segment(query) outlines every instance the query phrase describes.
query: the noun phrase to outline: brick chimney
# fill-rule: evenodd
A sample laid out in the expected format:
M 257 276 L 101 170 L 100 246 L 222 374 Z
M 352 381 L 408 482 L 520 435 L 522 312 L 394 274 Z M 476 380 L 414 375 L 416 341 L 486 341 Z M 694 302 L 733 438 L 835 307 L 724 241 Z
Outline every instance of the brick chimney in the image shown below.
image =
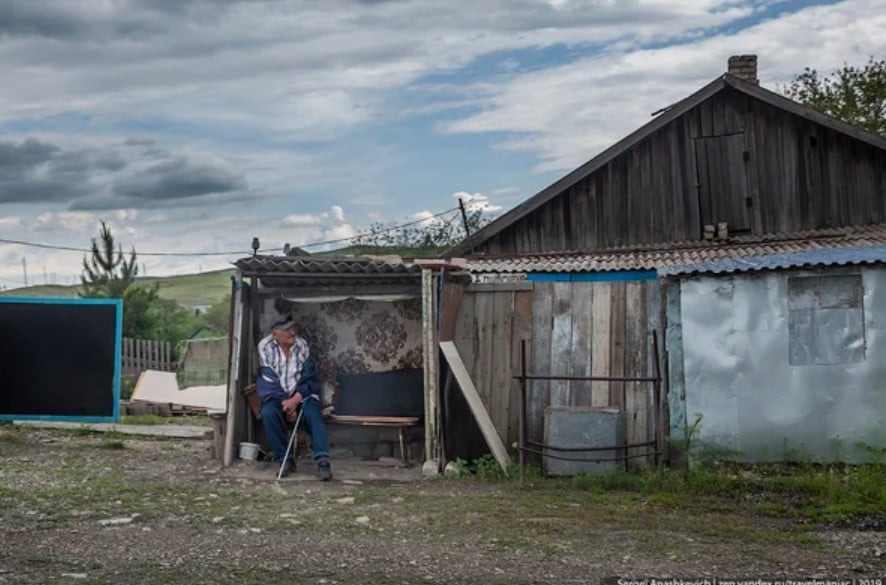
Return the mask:
M 757 77 L 757 55 L 735 55 L 728 58 L 728 73 L 743 80 L 759 86 L 759 81 Z

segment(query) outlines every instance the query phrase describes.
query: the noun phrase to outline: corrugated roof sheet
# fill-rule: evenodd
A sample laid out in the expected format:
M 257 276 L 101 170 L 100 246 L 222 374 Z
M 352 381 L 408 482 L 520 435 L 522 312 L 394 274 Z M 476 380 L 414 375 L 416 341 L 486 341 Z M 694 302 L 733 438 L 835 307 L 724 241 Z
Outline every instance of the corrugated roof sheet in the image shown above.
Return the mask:
M 776 254 L 744 258 L 730 258 L 690 265 L 666 267 L 658 271 L 661 276 L 700 273 L 717 274 L 791 268 L 869 264 L 886 262 L 886 245 L 866 248 L 860 247 L 825 249 L 810 250 L 788 254 Z
M 241 271 L 260 274 L 273 273 L 331 275 L 332 276 L 394 274 L 400 274 L 407 275 L 421 272 L 421 268 L 418 264 L 405 262 L 398 260 L 367 257 L 317 257 L 307 256 L 303 257 L 281 256 L 254 256 L 240 259 L 234 263 Z
M 716 273 L 821 265 L 857 264 L 886 261 L 886 224 L 860 227 L 827 229 L 789 234 L 735 237 L 727 241 L 704 241 L 675 243 L 643 248 L 627 248 L 602 250 L 591 253 L 584 252 L 500 257 L 473 257 L 465 259 L 465 267 L 474 272 L 498 273 L 549 272 L 593 272 L 643 270 L 656 270 L 661 274 Z

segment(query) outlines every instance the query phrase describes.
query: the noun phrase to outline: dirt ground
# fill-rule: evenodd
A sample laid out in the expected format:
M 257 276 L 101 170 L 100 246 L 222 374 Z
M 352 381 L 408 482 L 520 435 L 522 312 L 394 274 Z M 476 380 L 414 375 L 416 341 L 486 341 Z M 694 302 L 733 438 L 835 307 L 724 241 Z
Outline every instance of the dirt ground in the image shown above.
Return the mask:
M 748 502 L 715 499 L 676 504 L 671 500 L 627 494 L 592 494 L 550 479 L 531 486 L 470 480 L 418 479 L 414 471 L 398 476 L 353 463 L 338 462 L 336 481 L 326 484 L 311 480 L 305 460 L 298 476 L 278 484 L 270 467 L 239 465 L 223 471 L 209 459 L 206 440 L 159 440 L 85 435 L 63 431 L 0 426 L 0 583 L 132 583 L 161 584 L 198 583 L 312 583 L 316 584 L 415 583 L 596 583 L 603 579 L 651 577 L 886 577 L 886 535 L 882 532 L 827 529 L 784 520 L 756 516 Z

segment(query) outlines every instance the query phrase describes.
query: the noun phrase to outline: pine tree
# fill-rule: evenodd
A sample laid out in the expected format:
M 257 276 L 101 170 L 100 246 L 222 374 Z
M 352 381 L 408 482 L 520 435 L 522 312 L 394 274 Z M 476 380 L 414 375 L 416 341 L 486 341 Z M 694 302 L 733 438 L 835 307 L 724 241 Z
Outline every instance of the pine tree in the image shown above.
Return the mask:
M 128 260 L 124 257 L 121 246 L 117 245 L 110 228 L 106 223 L 101 221 L 100 242 L 93 237 L 92 241 L 91 254 L 83 258 L 83 271 L 81 275 L 82 290 L 79 296 L 90 298 L 122 298 L 131 285 L 135 282 L 138 272 L 135 248 L 131 250 Z

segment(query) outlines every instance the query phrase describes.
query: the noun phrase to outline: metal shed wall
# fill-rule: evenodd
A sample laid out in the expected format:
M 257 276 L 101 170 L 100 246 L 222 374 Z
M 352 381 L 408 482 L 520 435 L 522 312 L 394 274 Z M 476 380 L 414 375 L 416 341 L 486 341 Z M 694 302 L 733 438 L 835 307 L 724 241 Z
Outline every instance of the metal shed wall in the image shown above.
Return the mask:
M 886 442 L 886 284 L 886 267 L 839 267 L 810 270 L 786 270 L 718 277 L 705 276 L 683 279 L 679 284 L 679 298 L 668 294 L 668 339 L 672 358 L 682 356 L 681 364 L 671 364 L 670 395 L 672 436 L 681 437 L 685 422 L 693 423 L 697 413 L 703 416 L 695 440 L 723 456 L 749 461 L 812 459 L 863 461 L 868 456 L 862 444 L 882 447 Z M 858 300 L 834 290 L 835 281 L 826 278 L 841 275 L 860 275 L 861 296 Z M 818 277 L 820 284 L 809 280 L 812 288 L 791 286 L 789 278 Z M 805 336 L 817 335 L 816 347 L 803 347 Z M 823 310 L 811 320 L 806 311 L 816 306 Z M 859 327 L 863 325 L 863 339 L 858 339 Z

